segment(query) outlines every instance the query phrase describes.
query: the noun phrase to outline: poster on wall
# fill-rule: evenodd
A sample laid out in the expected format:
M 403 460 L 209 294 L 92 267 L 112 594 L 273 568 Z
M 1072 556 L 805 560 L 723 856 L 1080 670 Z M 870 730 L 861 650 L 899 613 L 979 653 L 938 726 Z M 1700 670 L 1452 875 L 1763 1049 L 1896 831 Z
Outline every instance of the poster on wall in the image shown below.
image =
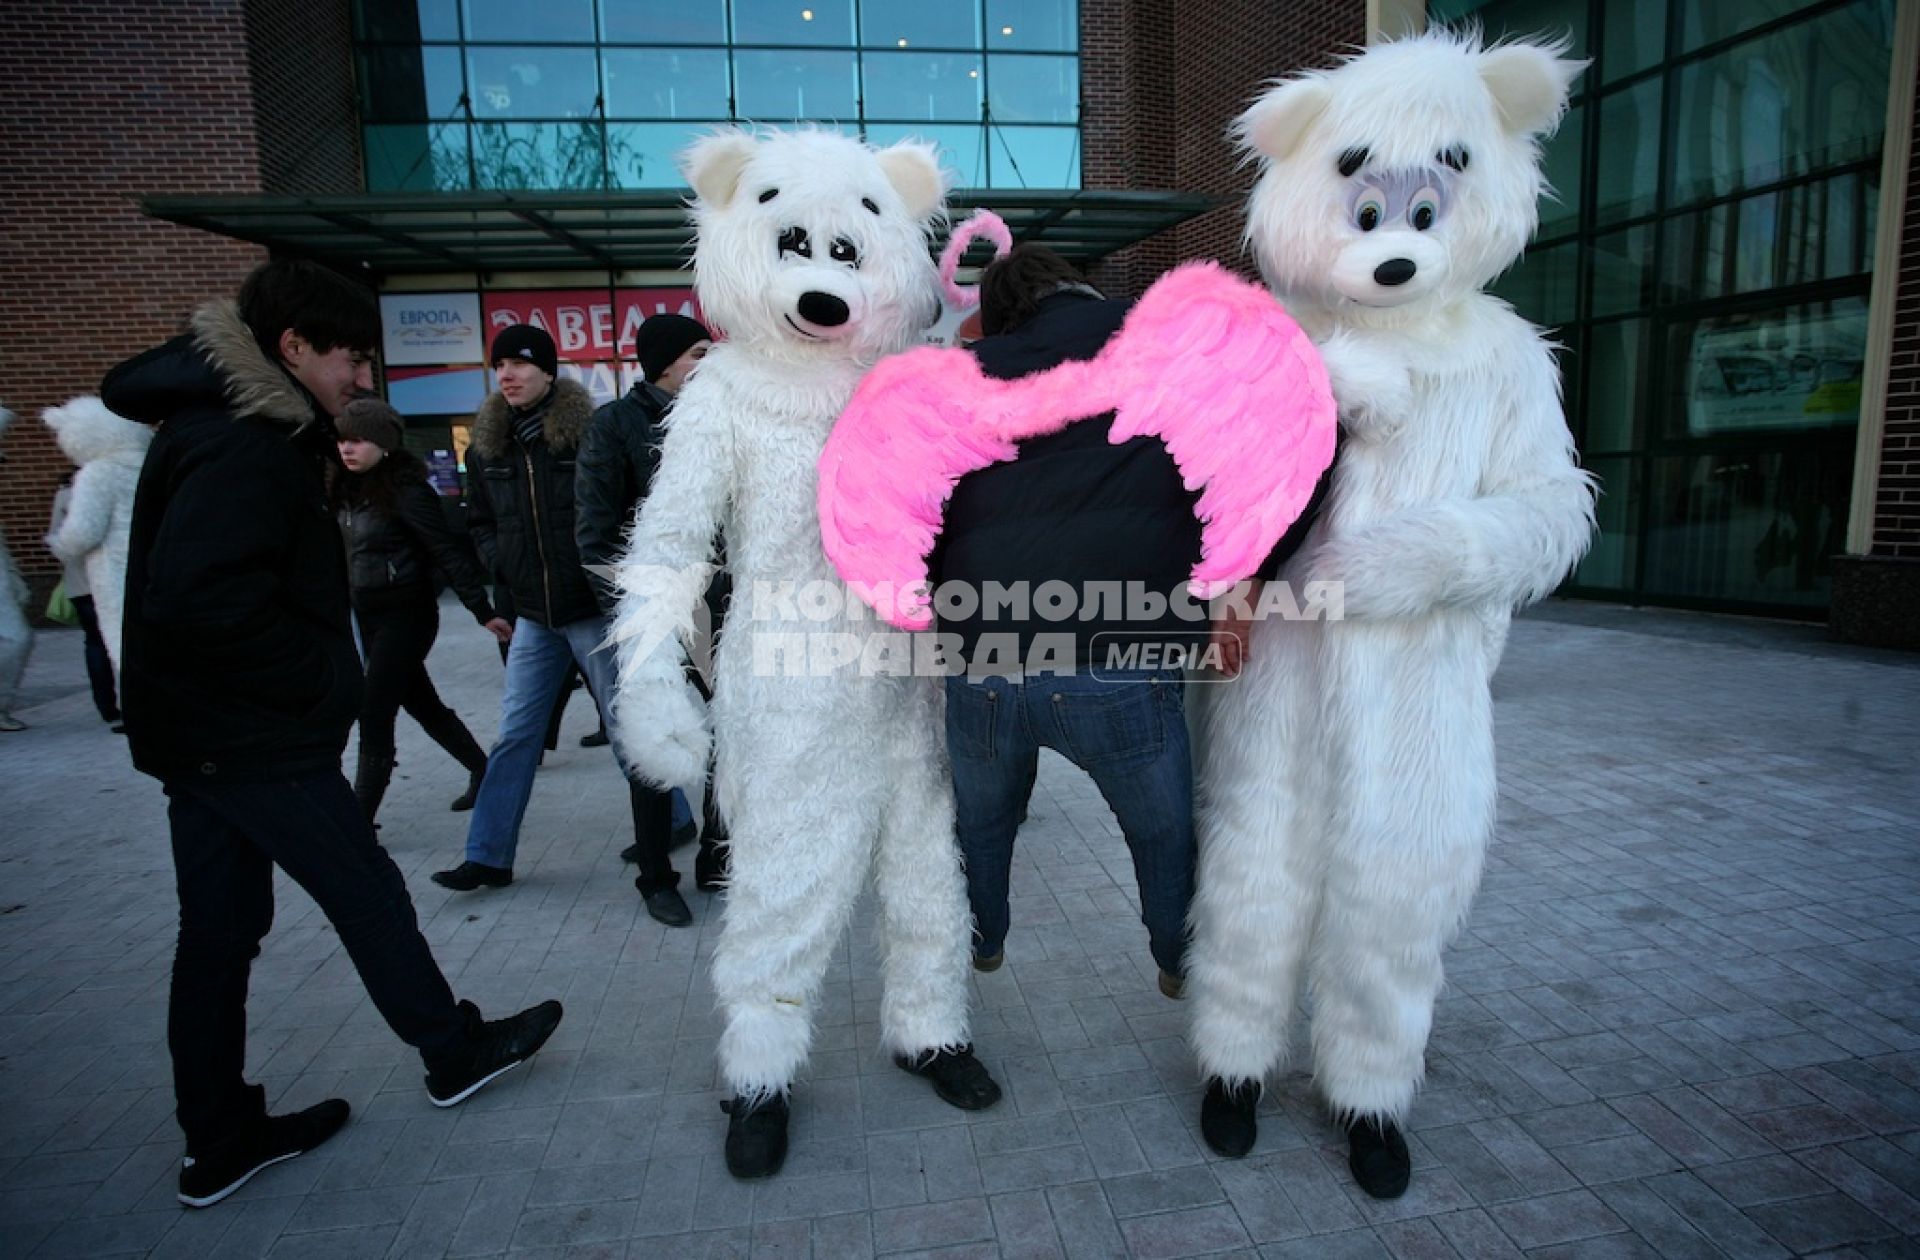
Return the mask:
M 481 309 L 478 293 L 381 294 L 379 301 L 383 335 L 383 358 L 388 365 L 439 365 L 478 364 L 483 361 Z
M 578 363 L 607 362 L 634 356 L 634 337 L 642 321 L 657 313 L 674 313 L 700 318 L 692 288 L 631 288 L 612 290 L 599 289 L 504 291 L 489 292 L 482 297 L 488 338 L 501 329 L 523 322 L 545 330 L 554 338 L 561 359 Z
M 1761 429 L 1810 429 L 1858 422 L 1867 332 L 1866 303 L 1857 298 L 1752 315 L 1742 314 L 1702 319 L 1693 332 L 1688 360 L 1687 433 L 1692 436 Z

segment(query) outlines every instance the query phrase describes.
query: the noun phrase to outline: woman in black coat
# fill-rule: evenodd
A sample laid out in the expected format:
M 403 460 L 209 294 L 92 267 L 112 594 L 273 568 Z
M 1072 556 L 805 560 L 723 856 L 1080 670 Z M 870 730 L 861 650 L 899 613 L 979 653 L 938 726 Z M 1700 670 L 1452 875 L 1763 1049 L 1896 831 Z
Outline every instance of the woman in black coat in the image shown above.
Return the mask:
M 456 714 L 439 699 L 424 663 L 438 630 L 438 605 L 431 575 L 440 569 L 477 622 L 504 644 L 511 636 L 510 623 L 498 616 L 486 597 L 484 577 L 468 543 L 451 529 L 421 461 L 402 447 L 403 421 L 386 402 L 364 398 L 351 404 L 336 422 L 342 468 L 334 475 L 331 498 L 347 547 L 352 602 L 361 637 L 367 677 L 354 789 L 371 822 L 389 783 L 395 763 L 397 712 L 402 708 L 470 773 L 469 789 L 451 807 L 469 809 L 487 764 L 484 752 Z

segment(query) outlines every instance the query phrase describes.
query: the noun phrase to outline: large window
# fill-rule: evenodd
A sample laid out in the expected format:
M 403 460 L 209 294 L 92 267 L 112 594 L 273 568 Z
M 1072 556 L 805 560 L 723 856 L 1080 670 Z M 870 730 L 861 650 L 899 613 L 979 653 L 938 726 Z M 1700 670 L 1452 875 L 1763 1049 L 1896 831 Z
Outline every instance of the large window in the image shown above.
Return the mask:
M 368 189 L 373 190 L 672 188 L 681 183 L 674 156 L 695 136 L 725 122 L 820 123 L 885 144 L 911 135 L 934 142 L 965 188 L 1076 188 L 1080 183 L 1078 0 L 546 0 L 531 8 L 522 0 L 357 0 L 355 22 Z
M 1452 0 L 1429 5 L 1436 20 L 1478 20 L 1489 37 L 1561 32 L 1571 35 L 1574 55 L 1592 59 L 1545 161 L 1561 202 L 1543 204 L 1540 228 L 1524 259 L 1495 288 L 1562 343 L 1568 414 L 1587 466 L 1604 480 L 1599 540 L 1571 583 L 1575 593 L 1760 611 L 1823 610 L 1829 599 L 1829 559 L 1842 550 L 1858 412 L 1894 0 Z

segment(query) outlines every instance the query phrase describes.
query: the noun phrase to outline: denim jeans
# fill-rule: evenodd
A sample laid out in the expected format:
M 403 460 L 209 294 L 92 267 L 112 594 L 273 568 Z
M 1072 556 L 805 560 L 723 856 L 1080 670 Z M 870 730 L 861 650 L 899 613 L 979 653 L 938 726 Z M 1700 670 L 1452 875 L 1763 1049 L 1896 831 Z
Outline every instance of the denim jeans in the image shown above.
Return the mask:
M 263 1090 L 243 1080 L 250 966 L 274 918 L 273 865 L 278 865 L 312 897 L 334 928 L 380 1013 L 395 1032 L 429 1059 L 454 1052 L 466 1045 L 466 1021 L 420 930 L 404 879 L 377 839 L 358 800 L 338 769 L 290 779 L 239 783 L 168 782 L 169 814 L 181 923 L 170 990 L 168 1032 L 179 1118 L 190 1153 L 232 1137 L 265 1115 Z
M 1008 897 L 1014 839 L 1041 747 L 1053 748 L 1089 774 L 1115 815 L 1132 856 L 1151 953 L 1162 970 L 1182 976 L 1187 912 L 1192 895 L 1195 859 L 1190 748 L 1183 713 L 1183 681 L 1179 671 L 1108 671 L 1100 675 L 1039 675 L 1021 679 L 948 677 L 946 727 L 954 783 L 957 829 L 976 926 L 976 954 L 989 957 L 1002 951 L 1010 924 Z
M 603 721 L 612 729 L 608 706 L 616 685 L 613 652 L 602 645 L 608 629 L 605 619 L 594 615 L 551 628 L 523 616 L 516 622 L 507 658 L 499 735 L 488 755 L 487 767 L 473 810 L 466 847 L 466 860 L 498 868 L 512 868 L 553 701 L 568 672 L 577 662 Z M 636 829 L 636 842 L 642 846 L 641 877 L 654 885 L 673 886 L 663 879 L 672 873 L 665 856 L 670 834 L 671 807 L 665 795 L 636 780 L 613 742 L 614 756 L 634 790 Z M 648 802 L 658 795 L 657 809 Z

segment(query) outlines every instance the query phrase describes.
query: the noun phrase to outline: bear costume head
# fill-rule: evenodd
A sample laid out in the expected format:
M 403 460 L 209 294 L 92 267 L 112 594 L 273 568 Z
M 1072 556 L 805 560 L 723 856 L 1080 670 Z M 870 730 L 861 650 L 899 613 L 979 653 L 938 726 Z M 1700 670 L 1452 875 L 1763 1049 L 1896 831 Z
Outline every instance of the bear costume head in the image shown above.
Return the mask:
M 80 467 L 100 459 L 117 456 L 137 467 L 144 457 L 154 432 L 146 426 L 120 416 L 110 410 L 96 396 L 79 396 L 61 406 L 49 408 L 43 413 L 43 421 L 53 433 L 57 444 L 72 463 Z
M 703 310 L 734 345 L 791 360 L 850 357 L 865 364 L 902 349 L 937 318 L 939 283 L 929 248 L 931 226 L 943 212 L 947 183 L 930 145 L 906 141 L 880 151 L 836 132 L 813 129 L 754 133 L 732 128 L 701 139 L 683 154 L 682 169 L 696 196 L 692 204 L 697 230 L 695 281 Z
M 1276 83 L 1235 122 L 1236 139 L 1249 156 L 1264 160 L 1265 169 L 1250 198 L 1246 236 L 1265 278 L 1291 307 L 1313 307 L 1382 325 L 1415 321 L 1488 284 L 1520 255 L 1537 222 L 1537 200 L 1543 190 L 1539 141 L 1558 127 L 1571 83 L 1587 63 L 1563 59 L 1565 46 L 1517 42 L 1483 50 L 1478 33 L 1435 32 L 1374 47 L 1329 71 L 1302 74 Z

